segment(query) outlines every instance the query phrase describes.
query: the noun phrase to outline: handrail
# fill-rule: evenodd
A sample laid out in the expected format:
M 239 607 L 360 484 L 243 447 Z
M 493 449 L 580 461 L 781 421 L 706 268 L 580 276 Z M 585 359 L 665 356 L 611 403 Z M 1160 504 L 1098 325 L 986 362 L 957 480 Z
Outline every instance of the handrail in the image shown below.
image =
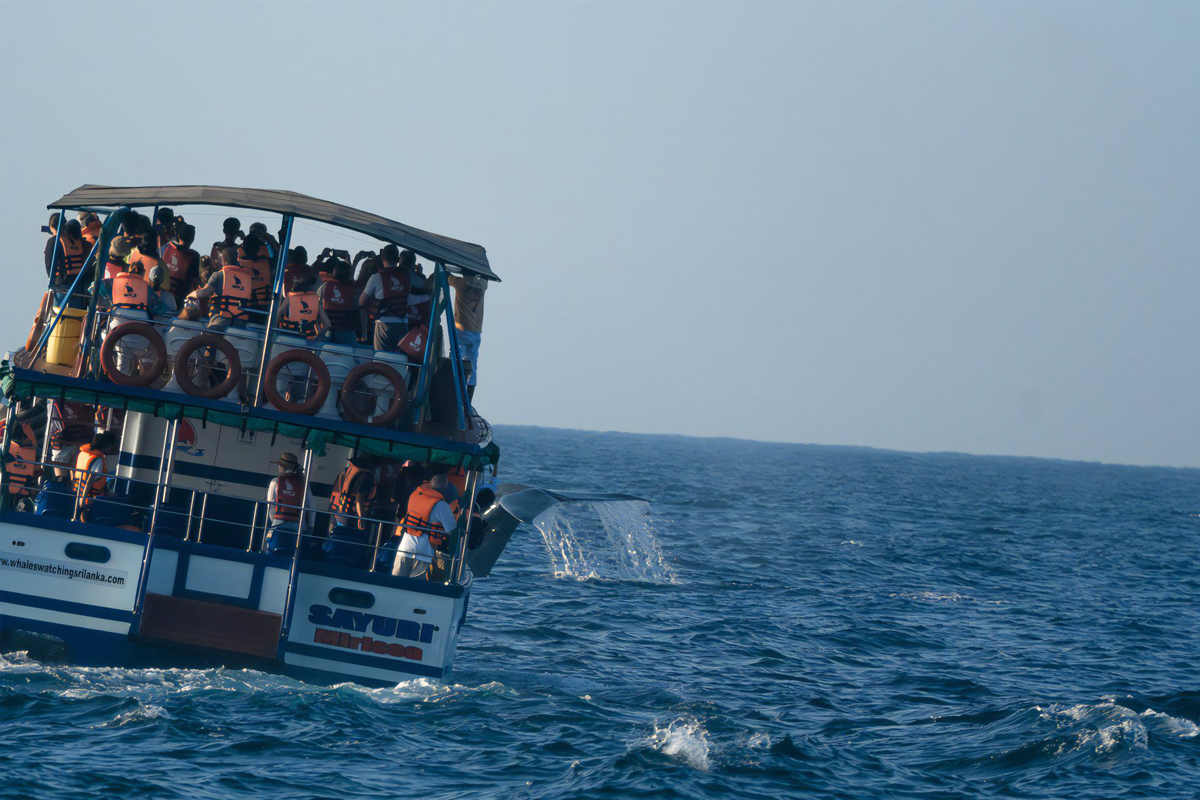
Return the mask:
M 274 505 L 297 510 L 299 517 L 295 522 L 296 548 L 292 555 L 293 569 L 298 569 L 302 540 L 330 541 L 329 537 L 305 530 L 304 518 L 306 514 L 326 514 L 346 517 L 357 522 L 357 529 L 366 531 L 370 525 L 380 525 L 380 532 L 389 527 L 396 527 L 393 536 L 398 536 L 401 525 L 426 532 L 452 536 L 457 532 L 454 551 L 435 551 L 431 559 L 446 561 L 446 584 L 456 584 L 462 581 L 466 555 L 465 540 L 471 517 L 471 506 L 464 504 L 459 510 L 457 531 L 446 532 L 439 526 L 414 524 L 348 513 L 323 512 L 307 508 L 303 497 L 300 505 L 262 499 L 235 498 L 252 504 L 251 522 L 208 516 L 206 512 L 208 496 L 215 493 L 196 489 L 187 489 L 191 494 L 182 540 L 188 542 L 195 511 L 195 498 L 197 494 L 202 496 L 198 533 L 194 542 L 201 543 L 201 533 L 205 523 L 247 528 L 249 541 L 253 542 L 259 508 Z M 78 521 L 83 508 L 75 488 L 75 476 L 82 474 L 101 477 L 89 471 L 52 461 L 25 460 L 17 456 L 12 461 L 70 473 L 70 492 L 74 497 L 71 521 Z M 159 479 L 154 481 L 130 477 L 120 477 L 121 481 L 155 487 L 155 499 L 151 508 L 149 536 L 154 538 L 164 490 L 171 488 L 160 467 Z M 371 550 L 371 560 L 365 571 L 374 572 L 380 553 L 384 548 L 384 537 L 379 536 L 367 541 L 337 540 L 338 545 Z M 104 501 L 129 509 L 146 510 L 146 505 L 128 499 L 127 494 L 101 494 Z M 272 530 L 268 514 L 264 513 L 264 531 Z M 169 508 L 160 510 L 164 513 L 179 516 L 182 511 Z M 116 474 L 105 474 L 106 480 L 117 480 Z M 9 439 L 8 425 L 3 440 Z M 8 471 L 2 471 L 5 484 Z M 294 533 L 290 529 L 285 532 L 290 536 Z

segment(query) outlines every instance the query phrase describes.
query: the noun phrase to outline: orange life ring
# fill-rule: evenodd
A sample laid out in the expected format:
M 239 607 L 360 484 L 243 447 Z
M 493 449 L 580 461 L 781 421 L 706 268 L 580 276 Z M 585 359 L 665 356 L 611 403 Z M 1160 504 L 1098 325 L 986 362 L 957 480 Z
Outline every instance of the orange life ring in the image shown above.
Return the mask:
M 397 370 L 385 363 L 374 361 L 366 361 L 353 368 L 344 381 L 341 391 L 342 409 L 351 422 L 376 426 L 385 426 L 397 420 L 407 407 L 408 397 L 406 383 Z M 349 396 L 360 381 L 368 375 L 378 375 L 390 382 L 396 397 L 385 412 L 372 418 L 365 417 L 353 402 L 347 402 Z
M 207 399 L 217 399 L 224 398 L 234 389 L 241 377 L 242 368 L 236 347 L 223 336 L 210 332 L 203 332 L 186 341 L 177 353 L 174 364 L 174 376 L 176 381 L 186 394 Z M 187 363 L 192 354 L 200 348 L 214 348 L 224 356 L 229 365 L 228 372 L 224 380 L 215 386 L 209 387 L 202 386 L 194 381 L 187 368 Z
M 107 334 L 101 347 L 100 355 L 102 369 L 109 379 L 119 385 L 140 388 L 148 386 L 160 376 L 166 367 L 167 361 L 166 347 L 160 334 L 149 323 L 136 321 L 121 323 Z M 148 340 L 153 359 L 148 366 L 142 364 L 143 368 L 138 375 L 126 375 L 116 368 L 116 347 L 118 342 L 128 336 L 139 336 Z
M 276 409 L 286 412 L 313 416 L 322 407 L 330 391 L 331 379 L 328 368 L 314 352 L 297 347 L 283 352 L 273 358 L 268 365 L 264 376 L 263 387 L 266 398 Z M 283 397 L 278 391 L 276 384 L 279 373 L 284 366 L 294 362 L 300 362 L 308 367 L 317 381 L 316 390 L 302 402 L 294 402 Z

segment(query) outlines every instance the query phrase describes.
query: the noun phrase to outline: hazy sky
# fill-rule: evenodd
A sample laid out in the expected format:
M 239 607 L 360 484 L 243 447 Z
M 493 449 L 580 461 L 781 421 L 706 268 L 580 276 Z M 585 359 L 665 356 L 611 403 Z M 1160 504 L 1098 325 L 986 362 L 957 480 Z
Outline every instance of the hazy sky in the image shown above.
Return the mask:
M 0 221 L 6 262 L 0 324 L 6 348 L 22 342 L 43 285 L 44 205 L 83 182 L 131 185 L 202 183 L 296 190 L 485 245 L 502 282 L 489 290 L 476 405 L 495 422 L 1199 466 L 1200 451 L 1200 3 L 1004 3 L 568 4 L 0 3 Z M 195 218 L 203 245 L 218 238 L 219 218 Z

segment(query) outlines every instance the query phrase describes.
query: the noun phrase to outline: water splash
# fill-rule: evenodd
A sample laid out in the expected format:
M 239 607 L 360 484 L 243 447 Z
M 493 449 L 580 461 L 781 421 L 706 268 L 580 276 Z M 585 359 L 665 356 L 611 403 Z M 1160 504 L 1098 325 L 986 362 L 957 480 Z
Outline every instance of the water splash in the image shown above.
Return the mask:
M 649 504 L 641 501 L 608 501 L 593 503 L 572 503 L 553 506 L 534 520 L 534 524 L 541 533 L 551 559 L 555 576 L 584 580 L 596 578 L 639 581 L 660 584 L 673 583 L 677 580 L 659 545 L 649 514 Z
M 711 766 L 711 746 L 707 731 L 701 722 L 694 718 L 677 719 L 664 728 L 656 725 L 648 743 L 652 748 L 683 762 L 700 771 L 708 771 Z

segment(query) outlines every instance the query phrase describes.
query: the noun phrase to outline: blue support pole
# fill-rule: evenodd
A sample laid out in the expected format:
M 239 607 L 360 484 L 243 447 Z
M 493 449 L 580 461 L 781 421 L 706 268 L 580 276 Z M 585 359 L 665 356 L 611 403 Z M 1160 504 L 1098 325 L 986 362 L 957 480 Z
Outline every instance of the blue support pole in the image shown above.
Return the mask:
M 66 293 L 63 302 L 59 303 L 59 309 L 51 323 L 45 328 L 31 357 L 35 359 L 45 345 L 68 305 L 69 300 L 81 280 L 87 271 L 86 267 L 96 252 L 100 244 L 99 238 L 84 261 L 84 265 Z M 61 227 L 61 215 L 60 217 L 60 229 Z
M 65 224 L 65 210 L 59 208 L 58 215 L 58 224 L 55 233 L 55 241 L 51 258 L 51 285 L 53 288 L 53 279 L 55 274 L 57 261 L 59 257 L 59 247 L 61 239 L 61 234 Z M 65 266 L 65 253 L 62 260 Z
M 461 359 L 456 328 L 454 318 L 452 300 L 446 272 L 443 265 L 439 264 L 437 273 L 439 278 L 438 287 L 445 297 L 446 307 L 447 333 L 450 343 L 452 371 L 455 381 L 456 398 L 458 402 L 458 421 L 460 430 L 466 430 L 466 420 L 469 415 L 468 396 L 465 380 L 462 370 Z
M 261 406 L 262 391 L 267 365 L 269 361 L 270 348 L 274 334 L 276 319 L 280 306 L 279 297 L 282 290 L 287 253 L 289 248 L 294 220 L 293 216 L 284 216 L 284 240 L 281 245 L 276 264 L 276 270 L 273 282 L 273 292 L 270 306 L 267 317 L 262 354 L 253 402 L 253 407 Z

